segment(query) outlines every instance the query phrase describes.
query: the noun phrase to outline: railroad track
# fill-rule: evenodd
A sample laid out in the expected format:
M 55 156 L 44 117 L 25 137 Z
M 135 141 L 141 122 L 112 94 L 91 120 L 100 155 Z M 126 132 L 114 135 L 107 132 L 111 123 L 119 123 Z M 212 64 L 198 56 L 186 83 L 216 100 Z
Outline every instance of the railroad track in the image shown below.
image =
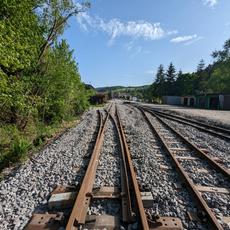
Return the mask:
M 163 120 L 159 114 L 154 111 L 142 107 L 138 107 L 141 111 L 153 134 L 157 136 L 165 151 L 167 152 L 168 156 L 172 161 L 178 173 L 180 174 L 182 181 L 186 186 L 192 195 L 199 208 L 199 212 L 195 216 L 189 214 L 191 219 L 196 218 L 208 225 L 208 229 L 224 229 L 223 226 L 217 218 L 215 214 L 208 205 L 207 201 L 205 198 L 207 192 L 209 194 L 209 198 L 218 194 L 230 194 L 229 183 L 230 174 L 229 170 L 222 166 L 209 156 L 202 150 L 198 148 L 181 135 L 181 134 Z M 221 187 L 219 182 L 220 176 L 225 183 L 225 187 Z M 203 176 L 207 185 L 200 185 L 203 183 L 198 179 Z
M 137 165 L 138 160 L 130 151 L 131 144 L 127 137 L 128 129 L 124 128 L 124 122 L 121 118 L 119 107 L 113 105 L 103 112 L 98 111 L 98 122 L 97 135 L 93 149 L 84 177 L 78 189 L 76 186 L 59 186 L 53 191 L 49 200 L 49 209 L 47 213 L 35 213 L 28 224 L 25 229 L 29 230 L 46 229 L 54 230 L 59 229 L 73 230 L 78 229 L 139 229 L 178 230 L 183 229 L 180 217 L 174 214 L 165 214 L 161 215 L 154 211 L 152 213 L 152 208 L 157 202 L 150 191 L 142 186 L 142 182 L 137 174 L 137 170 L 143 167 L 143 165 Z M 173 164 L 171 169 L 164 165 L 160 166 L 160 170 L 175 170 L 180 176 L 180 180 L 177 180 L 176 190 L 181 194 L 189 194 L 193 199 L 193 204 L 189 203 L 189 208 L 185 207 L 187 200 L 182 207 L 179 203 L 177 208 L 181 207 L 185 209 L 187 219 L 183 219 L 183 224 L 192 222 L 193 225 L 189 225 L 189 229 L 225 229 L 226 225 L 218 219 L 218 216 L 214 209 L 210 208 L 209 200 L 218 195 L 223 199 L 230 194 L 229 185 L 229 170 L 219 164 L 216 160 L 211 158 L 205 151 L 196 147 L 162 119 L 159 115 L 145 108 L 139 108 L 145 120 L 145 122 L 152 131 L 153 139 L 157 139 L 167 156 Z M 113 124 L 114 131 L 118 137 L 116 141 L 119 145 L 119 149 L 116 157 L 119 159 L 119 171 L 117 176 L 120 182 L 115 185 L 110 186 L 108 185 L 102 186 L 96 183 L 98 170 L 101 167 L 100 162 L 103 155 L 103 145 L 106 140 L 106 134 L 109 122 Z M 119 209 L 112 207 L 112 213 L 94 213 L 92 208 L 94 204 L 101 206 L 110 202 L 114 202 Z M 228 210 L 222 214 L 225 218 L 229 219 Z M 145 158 L 145 152 L 141 151 L 139 156 Z M 108 167 L 104 173 L 109 174 Z M 158 148 L 153 142 L 153 148 Z M 159 203 L 158 209 L 161 209 L 161 204 Z M 161 158 L 160 154 L 156 157 Z
M 50 208 L 49 213 L 34 214 L 31 220 L 25 229 L 29 230 L 33 229 L 48 229 L 53 230 L 62 228 L 67 230 L 84 229 L 142 229 L 146 230 L 151 229 L 157 229 L 161 230 L 166 229 L 182 229 L 181 221 L 177 218 L 173 217 L 158 217 L 154 219 L 149 219 L 142 200 L 146 198 L 140 190 L 136 176 L 124 131 L 121 121 L 119 112 L 117 108 L 115 108 L 115 114 L 112 114 L 112 105 L 106 112 L 104 120 L 101 112 L 98 112 L 99 124 L 94 148 L 82 182 L 80 188 L 76 192 L 76 187 L 66 186 L 58 186 L 52 193 L 49 203 Z M 106 187 L 94 188 L 94 184 L 102 147 L 104 142 L 106 127 L 108 123 L 109 119 L 113 122 L 119 138 L 120 150 L 120 187 Z M 97 200 L 112 200 L 115 200 L 121 204 L 121 212 L 119 216 L 105 215 L 90 215 L 88 212 L 92 201 Z
M 225 140 L 230 141 L 230 130 L 228 129 L 212 125 L 207 124 L 203 122 L 198 121 L 193 119 L 186 118 L 178 115 L 168 114 L 170 113 L 160 111 L 155 109 L 148 106 L 138 106 L 144 109 L 146 109 L 153 112 L 159 116 L 164 118 L 172 120 L 187 125 L 194 127 L 200 130 L 213 135 L 214 136 L 221 138 L 222 138 Z
M 138 107 L 143 109 L 146 111 L 152 112 L 159 117 L 178 132 L 195 145 L 210 157 L 225 168 L 230 168 L 230 161 L 229 154 L 230 154 L 229 150 L 230 144 L 229 146 L 228 136 L 226 136 L 223 132 L 224 138 L 222 135 L 220 138 L 219 133 L 215 136 L 214 134 L 209 132 L 211 130 L 207 129 L 208 130 L 206 133 L 206 128 L 201 129 L 186 122 L 181 122 L 181 121 L 177 119 L 175 121 L 174 117 L 166 116 L 165 116 L 160 113 L 155 111 L 156 110 L 149 109 L 149 107 L 141 106 L 138 105 Z M 227 128 L 226 131 L 227 133 Z

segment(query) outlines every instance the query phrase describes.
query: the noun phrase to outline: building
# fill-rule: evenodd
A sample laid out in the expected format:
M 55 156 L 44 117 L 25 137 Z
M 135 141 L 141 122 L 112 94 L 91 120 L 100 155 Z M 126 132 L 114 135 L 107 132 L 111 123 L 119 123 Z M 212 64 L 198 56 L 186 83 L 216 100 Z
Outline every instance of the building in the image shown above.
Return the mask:
M 90 97 L 90 103 L 93 104 L 101 104 L 106 103 L 107 99 L 108 99 L 108 95 L 105 93 L 96 93 L 96 94 Z
M 224 110 L 230 110 L 230 95 L 220 95 L 220 108 Z
M 195 107 L 199 108 L 210 109 L 215 109 L 230 110 L 230 95 L 216 94 L 207 94 L 205 95 L 199 95 L 195 96 L 196 100 Z
M 163 104 L 174 105 L 182 105 L 181 101 L 181 97 L 179 96 L 163 96 L 162 99 Z
M 199 95 L 193 96 L 195 95 L 181 96 L 183 97 L 175 96 L 163 96 L 162 99 L 163 104 L 174 105 L 180 105 L 184 106 L 193 107 L 204 109 L 230 110 L 230 94 L 226 95 L 227 94 L 207 94 L 205 95 Z
M 184 106 L 194 107 L 195 105 L 196 100 L 195 96 L 184 96 L 183 95 L 181 104 Z

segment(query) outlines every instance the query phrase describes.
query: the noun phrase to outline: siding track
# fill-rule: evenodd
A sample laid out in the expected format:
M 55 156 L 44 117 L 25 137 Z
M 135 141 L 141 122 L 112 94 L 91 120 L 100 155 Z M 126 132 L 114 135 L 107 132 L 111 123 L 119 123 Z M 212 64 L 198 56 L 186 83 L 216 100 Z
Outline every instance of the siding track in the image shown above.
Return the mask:
M 211 210 L 203 197 L 205 197 L 204 193 L 209 191 L 210 192 L 213 188 L 218 194 L 218 187 L 221 191 L 220 187 L 222 184 L 218 181 L 225 181 L 223 190 L 229 195 L 229 182 L 230 174 L 229 170 L 219 164 L 205 153 L 190 142 L 185 138 L 178 132 L 163 120 L 159 114 L 154 111 L 138 106 L 149 125 L 162 144 L 164 148 L 173 162 L 176 167 L 176 170 L 180 173 L 181 177 L 187 186 L 200 208 L 205 214 L 205 218 L 207 218 L 207 222 L 209 225 L 210 229 L 223 229 L 223 227 L 217 219 L 215 215 Z M 200 177 L 204 177 L 204 179 L 209 186 L 205 186 L 201 184 L 203 180 L 199 180 Z M 151 120 L 149 116 L 150 114 L 155 117 Z M 203 172 L 205 173 L 198 173 L 198 171 Z M 218 179 L 221 177 L 221 180 Z
M 191 119 L 187 118 L 177 115 L 175 115 L 160 111 L 147 106 L 140 106 L 144 109 L 146 109 L 155 113 L 156 114 L 161 117 L 167 118 L 174 121 L 177 121 L 184 124 L 189 125 L 198 129 L 205 132 L 209 133 L 213 135 L 224 139 L 230 141 L 230 130 L 220 127 L 212 125 L 209 125 L 203 122 L 197 121 L 195 119 Z

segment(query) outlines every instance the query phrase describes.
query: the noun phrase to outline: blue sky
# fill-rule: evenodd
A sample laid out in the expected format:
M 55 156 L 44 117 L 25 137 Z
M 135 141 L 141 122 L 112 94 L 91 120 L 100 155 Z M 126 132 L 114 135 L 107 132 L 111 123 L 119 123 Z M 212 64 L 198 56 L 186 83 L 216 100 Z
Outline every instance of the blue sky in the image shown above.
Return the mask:
M 85 83 L 92 84 L 94 87 L 120 85 L 129 86 L 149 84 L 153 82 L 157 68 L 161 63 L 167 68 L 171 60 L 178 70 L 182 69 L 183 72 L 191 72 L 195 70 L 200 59 L 203 58 L 207 64 L 213 61 L 210 55 L 215 49 L 221 49 L 224 43 L 230 36 L 230 0 L 118 0 L 91 0 L 91 7 L 88 11 L 70 19 L 68 27 L 63 36 L 69 42 L 71 49 L 74 49 L 74 55 L 79 64 L 79 68 L 82 79 Z

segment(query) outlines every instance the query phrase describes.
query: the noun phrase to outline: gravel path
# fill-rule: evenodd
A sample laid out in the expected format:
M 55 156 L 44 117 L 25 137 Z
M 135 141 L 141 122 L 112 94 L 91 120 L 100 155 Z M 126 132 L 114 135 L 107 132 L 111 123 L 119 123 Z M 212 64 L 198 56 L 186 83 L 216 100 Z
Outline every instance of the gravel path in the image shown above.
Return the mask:
M 84 168 L 87 163 L 84 159 L 83 156 L 88 154 L 91 150 L 92 143 L 91 143 L 97 124 L 97 117 L 96 110 L 93 109 L 84 114 L 82 121 L 75 127 L 70 130 L 54 142 L 37 154 L 33 161 L 32 160 L 28 161 L 17 170 L 16 171 L 13 176 L 8 177 L 0 182 L 0 230 L 8 230 L 10 229 L 19 230 L 23 228 L 30 218 L 34 210 L 42 210 L 47 203 L 47 199 L 50 193 L 57 184 L 63 185 L 78 184 L 81 180 L 84 173 Z

